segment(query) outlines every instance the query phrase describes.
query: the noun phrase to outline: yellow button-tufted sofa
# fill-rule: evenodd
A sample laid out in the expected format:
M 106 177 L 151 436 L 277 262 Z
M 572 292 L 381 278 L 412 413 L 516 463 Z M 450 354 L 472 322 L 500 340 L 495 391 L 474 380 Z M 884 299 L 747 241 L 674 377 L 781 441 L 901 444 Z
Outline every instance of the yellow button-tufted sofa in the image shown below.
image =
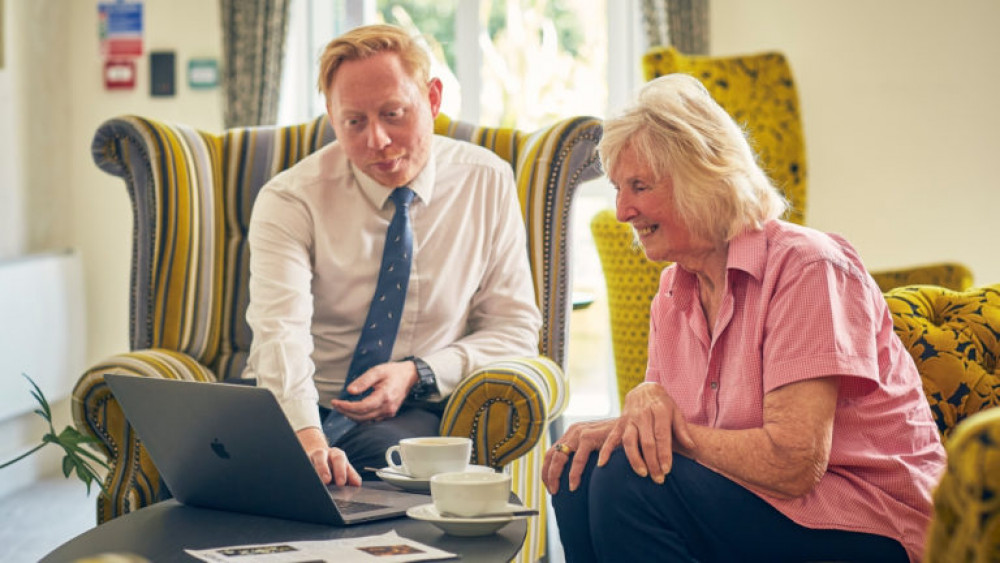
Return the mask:
M 130 351 L 115 355 L 87 369 L 74 388 L 72 408 L 75 425 L 83 434 L 96 437 L 111 466 L 103 490 L 96 499 L 99 524 L 156 501 L 160 475 L 103 380 L 106 373 L 118 372 L 143 376 L 213 382 L 240 376 L 252 336 L 245 320 L 248 280 L 246 231 L 255 195 L 269 178 L 334 139 L 325 117 L 295 126 L 230 129 L 218 135 L 182 125 L 126 115 L 104 123 L 96 133 L 91 147 L 98 167 L 124 180 L 133 204 L 133 240 L 130 306 Z M 526 504 L 543 512 L 531 520 L 521 559 L 534 561 L 545 554 L 545 499 L 539 473 L 544 450 L 548 446 L 547 425 L 565 409 L 568 391 L 563 373 L 570 308 L 570 219 L 574 193 L 580 184 L 599 175 L 595 150 L 602 131 L 600 121 L 586 117 L 567 119 L 535 132 L 477 127 L 441 116 L 435 122 L 436 133 L 483 145 L 507 160 L 514 169 L 527 231 L 528 250 L 536 295 L 543 317 L 539 357 L 518 359 L 491 365 L 468 377 L 453 393 L 443 415 L 441 434 L 472 436 L 474 443 L 473 462 L 504 469 L 513 475 L 513 489 Z

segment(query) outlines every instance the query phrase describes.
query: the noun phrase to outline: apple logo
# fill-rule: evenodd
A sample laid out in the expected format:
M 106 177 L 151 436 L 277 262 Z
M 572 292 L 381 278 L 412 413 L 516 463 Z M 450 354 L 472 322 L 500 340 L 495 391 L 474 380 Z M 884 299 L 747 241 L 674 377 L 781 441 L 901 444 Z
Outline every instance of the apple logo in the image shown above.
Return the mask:
M 216 437 L 211 444 L 211 448 L 215 454 L 219 457 L 223 459 L 229 459 L 231 455 L 227 452 L 223 443 L 218 440 Z

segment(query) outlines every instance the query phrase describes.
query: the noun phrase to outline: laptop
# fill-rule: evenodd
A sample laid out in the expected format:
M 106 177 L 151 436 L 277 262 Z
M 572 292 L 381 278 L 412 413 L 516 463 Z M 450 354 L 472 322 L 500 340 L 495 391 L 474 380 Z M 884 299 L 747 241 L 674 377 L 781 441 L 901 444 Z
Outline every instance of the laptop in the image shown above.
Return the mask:
M 244 385 L 182 381 L 113 374 L 106 374 L 105 379 L 175 498 L 185 505 L 323 524 L 340 526 L 404 515 L 408 508 L 431 502 L 428 495 L 376 488 L 324 485 L 313 467 L 273 394 L 267 389 Z

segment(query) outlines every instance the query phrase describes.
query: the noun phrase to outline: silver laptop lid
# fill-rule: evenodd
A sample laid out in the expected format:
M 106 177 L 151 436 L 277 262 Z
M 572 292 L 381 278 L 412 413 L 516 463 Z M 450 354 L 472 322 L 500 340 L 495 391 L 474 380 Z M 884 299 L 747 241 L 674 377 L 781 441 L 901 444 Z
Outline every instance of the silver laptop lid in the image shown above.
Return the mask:
M 350 487 L 352 501 L 374 504 L 368 510 L 342 515 L 334 503 L 329 490 L 316 473 L 274 396 L 269 390 L 252 386 L 170 380 L 124 375 L 108 374 L 104 378 L 121 405 L 127 419 L 134 427 L 166 484 L 178 501 L 188 505 L 333 525 L 402 515 L 408 507 L 429 502 L 428 496 L 391 491 L 372 491 Z M 375 503 L 365 497 L 368 492 L 379 495 Z

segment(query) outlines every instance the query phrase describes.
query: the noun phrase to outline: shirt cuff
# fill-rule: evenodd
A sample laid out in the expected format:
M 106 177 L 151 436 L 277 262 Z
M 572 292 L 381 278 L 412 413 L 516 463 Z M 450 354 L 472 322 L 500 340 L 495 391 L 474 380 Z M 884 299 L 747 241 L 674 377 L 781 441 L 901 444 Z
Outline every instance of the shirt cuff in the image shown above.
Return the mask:
M 322 428 L 321 423 L 318 406 L 313 402 L 306 400 L 290 400 L 282 403 L 281 406 L 293 430 L 297 432 L 303 429 L 311 427 Z

